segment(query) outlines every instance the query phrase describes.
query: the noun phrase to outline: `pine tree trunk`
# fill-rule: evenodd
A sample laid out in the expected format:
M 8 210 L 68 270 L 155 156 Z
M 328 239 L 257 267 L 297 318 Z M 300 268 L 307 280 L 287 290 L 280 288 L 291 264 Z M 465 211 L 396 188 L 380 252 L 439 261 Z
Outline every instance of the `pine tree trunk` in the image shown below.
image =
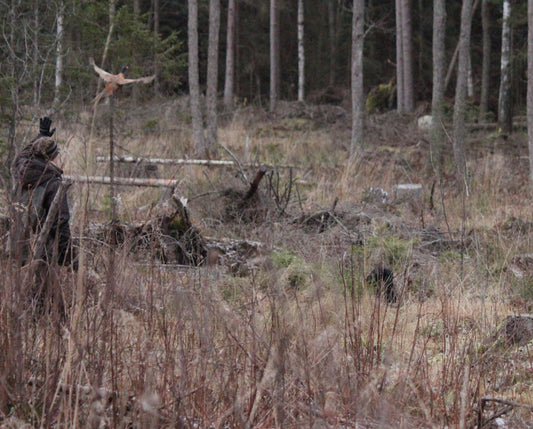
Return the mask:
M 277 0 L 270 0 L 270 110 L 274 112 L 278 99 L 280 70 L 279 65 L 279 22 Z
M 207 144 L 206 151 L 210 155 L 218 141 L 217 120 L 218 65 L 219 36 L 220 26 L 220 0 L 210 0 L 209 17 L 208 63 L 207 68 L 207 92 L 206 96 L 207 100 Z
M 466 156 L 465 151 L 466 129 L 465 123 L 466 121 L 466 101 L 467 87 L 468 59 L 470 46 L 472 7 L 472 0 L 463 0 L 461 15 L 460 40 L 459 42 L 458 65 L 457 78 L 453 116 L 453 125 L 454 131 L 453 146 L 454 158 L 458 181 L 466 186 Z
M 364 145 L 364 112 L 365 104 L 363 88 L 363 58 L 364 36 L 364 0 L 353 0 L 353 7 L 352 34 L 352 58 L 351 71 L 352 119 L 352 130 L 350 152 L 351 157 Z
M 442 126 L 444 109 L 444 81 L 445 59 L 445 36 L 446 14 L 445 0 L 433 0 L 433 39 L 432 43 L 433 71 L 432 106 L 432 128 L 430 141 L 431 147 L 431 155 L 433 160 L 433 164 L 439 173 L 441 172 L 443 161 L 442 157 L 445 138 L 445 134 Z
M 200 155 L 205 154 L 205 142 L 203 126 L 203 121 L 200 103 L 199 70 L 198 57 L 198 7 L 197 0 L 188 0 L 188 48 L 189 66 L 188 70 L 191 113 L 193 129 L 193 140 L 195 152 Z
M 490 79 L 490 59 L 491 53 L 490 30 L 490 20 L 488 0 L 482 0 L 481 10 L 482 26 L 482 51 L 483 55 L 482 62 L 481 88 L 480 97 L 480 103 L 479 122 L 485 122 L 488 110 L 488 103 Z
M 502 135 L 509 135 L 512 131 L 512 116 L 511 93 L 511 43 L 511 0 L 503 0 L 502 34 L 501 65 L 501 72 L 498 107 L 498 122 Z
M 304 38 L 304 0 L 298 0 L 297 24 L 298 28 L 297 30 L 298 36 L 298 101 L 304 101 L 305 91 L 304 93 L 305 79 L 305 61 Z
M 229 0 L 228 4 L 227 25 L 227 38 L 226 43 L 227 47 L 226 54 L 225 74 L 224 97 L 224 105 L 226 109 L 230 110 L 233 108 L 234 86 L 234 72 L 235 50 L 235 0 Z

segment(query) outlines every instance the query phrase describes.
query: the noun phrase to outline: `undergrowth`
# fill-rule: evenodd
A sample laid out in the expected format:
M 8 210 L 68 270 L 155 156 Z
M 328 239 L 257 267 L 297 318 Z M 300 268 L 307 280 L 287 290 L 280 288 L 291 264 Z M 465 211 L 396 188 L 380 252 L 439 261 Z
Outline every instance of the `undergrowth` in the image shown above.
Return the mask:
M 421 427 L 477 427 L 481 397 L 497 397 L 532 404 L 530 347 L 493 347 L 486 342 L 506 315 L 527 310 L 531 307 L 531 279 L 515 280 L 506 268 L 513 254 L 529 249 L 529 235 L 497 226 L 510 217 L 530 221 L 529 202 L 498 188 L 505 178 L 486 173 L 503 161 L 487 153 L 480 164 L 474 159 L 475 192 L 466 200 L 450 181 L 438 181 L 431 208 L 429 201 L 432 178 L 428 173 L 423 135 L 403 133 L 385 157 L 378 135 L 368 140 L 369 149 L 351 164 L 345 161 L 345 145 L 331 143 L 347 136 L 341 125 L 307 127 L 305 122 L 282 122 L 275 132 L 265 132 L 273 126 L 266 119 L 254 122 L 238 113 L 219 130 L 227 150 L 244 159 L 247 153 L 260 153 L 262 162 L 295 163 L 295 191 L 283 214 L 265 216 L 265 223 L 223 223 L 217 203 L 221 189 L 244 186 L 232 171 L 177 166 L 158 169 L 159 176 L 180 179 L 179 192 L 194 199 L 189 206 L 192 221 L 207 236 L 255 239 L 266 244 L 269 261 L 236 276 L 219 265 L 188 267 L 159 264 L 147 249 L 143 259 L 131 254 L 128 242 L 118 247 L 86 237 L 81 243 L 86 256 L 79 270 L 51 267 L 49 294 L 41 308 L 30 305 L 31 283 L 5 254 L 0 263 L 0 421 L 1 427 L 181 427 L 185 428 L 358 427 L 406 428 Z M 142 141 L 131 136 L 123 146 L 134 155 L 180 157 L 190 152 L 188 128 L 145 115 Z M 381 188 L 390 191 L 395 183 L 423 183 L 424 189 L 422 208 L 382 201 L 378 207 L 362 201 L 364 189 Z M 121 220 L 140 221 L 152 211 L 161 195 L 150 192 L 119 188 Z M 392 267 L 400 299 L 391 306 L 365 282 L 366 275 L 378 263 Z M 65 123 L 59 129 L 69 142 L 65 171 L 76 173 L 88 134 L 83 127 L 70 130 Z M 305 231 L 293 222 L 300 213 L 326 208 L 337 216 L 330 229 L 320 232 Z M 88 217 L 107 218 L 109 203 L 105 187 L 91 188 Z M 515 408 L 508 418 L 512 427 L 528 427 L 533 416 L 526 408 Z M 71 193 L 74 231 L 80 230 L 81 191 Z M 392 115 L 385 129 L 373 128 L 387 136 L 397 119 Z M 105 150 L 105 127 L 96 145 L 98 151 Z M 435 230 L 439 233 L 432 242 L 422 238 Z M 126 120 L 117 126 L 116 136 L 128 127 Z M 357 228 L 365 236 L 363 241 L 353 240 Z M 320 165 L 321 153 L 329 153 L 326 164 Z M 401 122 L 398 133 L 409 129 L 409 124 Z M 358 223 L 347 223 L 356 211 Z M 331 140 L 324 141 L 324 132 L 332 133 Z M 97 166 L 104 175 L 106 166 Z

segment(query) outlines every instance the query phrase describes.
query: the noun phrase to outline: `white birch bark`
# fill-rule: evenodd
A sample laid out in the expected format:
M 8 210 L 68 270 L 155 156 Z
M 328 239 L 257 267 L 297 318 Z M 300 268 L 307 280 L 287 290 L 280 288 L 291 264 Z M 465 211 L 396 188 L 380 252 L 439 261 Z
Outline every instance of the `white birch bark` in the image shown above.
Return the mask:
M 304 38 L 304 0 L 298 0 L 297 22 L 298 48 L 298 101 L 304 101 L 305 93 L 305 61 Z
M 510 0 L 503 0 L 502 30 L 501 65 L 501 73 L 498 106 L 498 123 L 501 130 L 502 134 L 507 134 L 511 132 L 511 125 L 512 120 L 511 115 L 511 33 L 511 4 Z

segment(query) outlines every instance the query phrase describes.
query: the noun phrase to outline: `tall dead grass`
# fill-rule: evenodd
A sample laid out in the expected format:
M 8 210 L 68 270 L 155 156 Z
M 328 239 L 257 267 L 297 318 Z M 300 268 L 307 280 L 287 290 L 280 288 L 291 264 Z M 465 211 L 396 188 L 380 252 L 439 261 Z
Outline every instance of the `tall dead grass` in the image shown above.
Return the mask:
M 504 217 L 515 213 L 514 197 L 497 188 L 505 178 L 489 171 L 502 171 L 503 159 L 484 159 L 473 172 L 478 181 L 464 211 L 459 197 L 447 189 L 439 195 L 433 214 L 426 207 L 425 226 L 409 206 L 390 207 L 405 223 L 422 230 L 429 225 L 457 233 L 462 227 L 473 244 L 466 250 L 452 249 L 421 255 L 413 251 L 417 239 L 403 241 L 384 224 L 371 224 L 376 239 L 362 247 L 343 239 L 342 233 L 307 234 L 280 219 L 266 224 L 225 226 L 209 210 L 217 199 L 199 199 L 190 206 L 192 217 L 206 235 L 224 236 L 227 232 L 264 241 L 275 252 L 286 252 L 291 256 L 253 271 L 246 277 L 234 277 L 219 266 L 173 267 L 157 264 L 147 249 L 145 260 L 130 254 L 128 244 L 114 248 L 103 242 L 84 242 L 88 253 L 85 270 L 55 269 L 55 287 L 63 293 L 46 303 L 64 302 L 66 317 L 53 304 L 38 314 L 27 305 L 31 287 L 7 257 L 1 260 L 0 313 L 0 422 L 3 427 L 252 427 L 362 427 L 401 428 L 424 427 L 476 427 L 480 397 L 497 396 L 532 404 L 530 348 L 505 348 L 485 341 L 504 316 L 519 309 L 509 301 L 513 281 L 503 269 L 512 254 L 528 248 L 528 236 L 505 237 L 490 229 Z M 364 190 L 372 186 L 390 190 L 396 182 L 423 181 L 428 193 L 424 164 L 408 163 L 421 153 L 413 148 L 418 142 L 384 145 L 367 151 L 351 165 L 341 161 L 346 151 L 333 135 L 326 140 L 324 130 L 292 130 L 286 123 L 280 130 L 264 119 L 253 124 L 238 116 L 220 131 L 228 148 L 239 157 L 255 153 L 264 162 L 285 160 L 298 165 L 299 195 L 288 209 L 292 212 L 330 206 L 335 196 L 346 205 L 359 203 Z M 175 145 L 188 134 L 165 132 L 176 127 L 170 122 L 158 121 L 156 134 L 141 138 L 132 137 L 123 144 L 135 155 L 185 156 L 189 144 Z M 185 196 L 242 184 L 226 172 L 185 167 L 163 172 L 183 179 L 181 190 Z M 392 307 L 373 293 L 363 281 L 375 256 L 387 254 L 393 266 L 401 303 Z M 120 190 L 124 218 L 137 207 L 154 204 L 160 196 L 153 192 Z M 83 126 L 71 134 L 66 170 L 76 171 L 85 144 Z M 89 208 L 105 220 L 105 188 L 91 189 Z M 532 417 L 523 410 L 512 413 L 513 427 L 527 427 Z M 75 220 L 80 216 L 78 194 L 71 195 Z M 131 124 L 118 124 L 120 137 Z M 135 124 L 148 123 L 153 117 L 141 117 Z M 105 131 L 96 146 L 105 148 Z

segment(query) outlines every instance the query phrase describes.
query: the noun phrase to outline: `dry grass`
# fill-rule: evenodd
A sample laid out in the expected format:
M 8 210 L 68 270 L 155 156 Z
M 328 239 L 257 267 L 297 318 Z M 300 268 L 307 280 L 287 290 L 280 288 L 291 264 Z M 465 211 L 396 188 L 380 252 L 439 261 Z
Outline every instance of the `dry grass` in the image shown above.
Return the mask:
M 362 427 L 367 428 L 476 427 L 479 398 L 487 396 L 533 404 L 531 347 L 507 347 L 484 342 L 508 313 L 530 311 L 533 291 L 505 270 L 512 256 L 530 251 L 530 231 L 504 227 L 513 219 L 530 223 L 526 161 L 517 160 L 526 148 L 525 136 L 516 137 L 513 151 L 497 143 L 469 149 L 472 178 L 470 198 L 461 198 L 449 177 L 436 184 L 431 211 L 429 201 L 433 179 L 428 162 L 428 144 L 409 119 L 389 115 L 369 121 L 368 147 L 352 164 L 346 161 L 349 132 L 346 119 L 330 124 L 292 118 L 270 118 L 258 109 L 246 108 L 233 117 L 223 119 L 219 139 L 238 159 L 296 165 L 294 190 L 284 218 L 271 211 L 262 223 L 230 223 L 223 219 L 221 189 L 246 187 L 233 170 L 179 166 L 160 168 L 159 176 L 180 179 L 179 192 L 192 199 L 189 207 L 193 221 L 206 236 L 247 238 L 264 242 L 269 252 L 268 261 L 245 277 L 233 276 L 221 266 L 173 268 L 131 256 L 125 244 L 112 254 L 105 243 L 90 243 L 84 269 L 77 274 L 67 269 L 56 269 L 53 289 L 61 291 L 66 307 L 66 319 L 54 306 L 38 316 L 28 308 L 29 287 L 8 259 L 1 260 L 0 313 L 0 421 L 1 427 L 256 427 Z M 185 157 L 191 153 L 189 126 L 183 105 L 177 103 L 160 106 L 145 106 L 114 122 L 118 153 L 162 157 Z M 81 115 L 76 119 L 57 124 L 59 137 L 65 139 L 65 172 L 82 173 L 90 131 L 90 117 Z M 391 192 L 394 184 L 411 182 L 425 185 L 422 206 L 361 204 L 365 190 L 373 187 Z M 392 264 L 402 296 L 400 305 L 388 305 L 365 286 L 364 279 L 374 263 L 385 258 Z M 143 219 L 160 197 L 160 191 L 124 188 L 120 191 L 119 214 L 124 220 Z M 343 221 L 322 233 L 307 232 L 290 221 L 302 213 L 331 207 L 336 197 Z M 437 228 L 465 245 L 430 249 L 421 247 L 420 231 Z M 105 187 L 91 187 L 88 218 L 106 220 L 110 213 Z M 518 407 L 504 416 L 509 427 L 531 427 L 532 413 Z M 81 187 L 70 191 L 74 230 L 80 231 Z M 94 131 L 94 151 L 106 154 L 107 135 L 105 118 Z M 361 212 L 376 214 L 370 223 L 352 221 Z M 364 238 L 364 246 L 353 244 L 352 235 L 357 229 Z M 280 170 L 280 182 L 287 185 L 288 173 Z M 484 415 L 485 419 L 496 411 L 489 408 Z M 230 157 L 222 148 L 219 156 Z

